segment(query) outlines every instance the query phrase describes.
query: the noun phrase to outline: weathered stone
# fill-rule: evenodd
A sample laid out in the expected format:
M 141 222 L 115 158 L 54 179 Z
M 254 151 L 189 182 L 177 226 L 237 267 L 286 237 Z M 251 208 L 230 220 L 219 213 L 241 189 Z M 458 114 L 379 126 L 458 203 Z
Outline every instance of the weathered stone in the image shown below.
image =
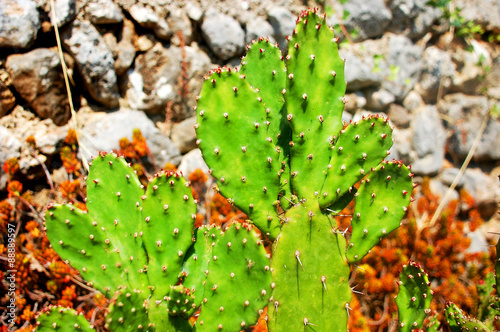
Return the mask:
M 344 25 L 348 32 L 356 31 L 356 33 L 351 33 L 351 38 L 355 41 L 362 41 L 371 38 L 379 37 L 384 34 L 391 21 L 392 17 L 391 13 L 386 6 L 383 0 L 377 0 L 368 2 L 361 0 L 351 0 L 342 5 L 336 2 L 333 3 L 333 10 L 338 13 L 348 13 L 341 22 L 339 15 L 333 15 L 329 17 L 327 21 L 329 25 L 334 25 L 341 23 Z
M 73 20 L 76 16 L 76 0 L 54 0 L 55 13 L 55 17 L 53 16 L 53 12 L 50 8 L 50 15 L 52 23 L 57 22 L 58 27 L 61 27 Z
M 500 29 L 500 3 L 495 0 L 457 0 L 454 4 L 455 8 L 461 8 L 460 15 L 467 20 L 477 22 L 481 24 L 488 30 Z
M 274 42 L 273 33 L 274 35 L 274 30 L 270 23 L 259 17 L 251 19 L 247 22 L 246 27 L 246 36 L 245 41 L 248 46 L 253 40 L 257 40 L 261 37 L 268 38 L 272 44 Z
M 192 26 L 191 22 L 189 18 L 185 12 L 179 9 L 175 9 L 177 10 L 171 12 L 168 21 L 172 35 L 171 40 L 171 44 L 179 46 L 181 45 L 181 38 L 182 38 L 184 45 L 190 45 L 194 38 Z
M 181 172 L 186 177 L 191 173 L 197 169 L 201 169 L 203 172 L 208 173 L 209 169 L 205 162 L 199 149 L 194 149 L 188 153 L 183 156 L 180 164 L 177 171 Z
M 140 3 L 136 3 L 129 8 L 128 11 L 132 18 L 141 26 L 145 28 L 153 30 L 154 34 L 160 39 L 164 40 L 168 40 L 171 35 L 170 27 L 164 17 L 159 16 L 154 9 L 149 6 L 144 5 Z
M 196 117 L 190 117 L 179 123 L 174 124 L 172 129 L 171 138 L 172 142 L 176 145 L 180 152 L 184 154 L 196 148 L 196 133 L 194 127 L 196 123 Z
M 413 131 L 409 128 L 400 129 L 395 127 L 393 131 L 393 137 L 394 143 L 392 148 L 396 150 L 398 158 L 403 161 L 406 165 L 410 165 L 410 159 L 412 139 Z
M 440 170 L 444 162 L 444 158 L 446 134 L 443 127 L 436 107 L 430 105 L 416 109 L 413 113 L 412 124 L 412 151 L 410 155 L 410 162 L 412 166 L 412 170 L 415 174 L 422 175 L 434 175 Z
M 434 22 L 438 20 L 443 14 L 439 9 L 429 5 L 427 0 L 390 0 L 388 6 L 392 13 L 392 18 L 389 30 L 395 33 L 401 33 L 412 39 L 420 38 L 430 31 Z
M 395 96 L 388 91 L 384 89 L 368 89 L 365 93 L 367 102 L 366 104 L 366 108 L 371 110 L 378 111 L 386 111 L 391 103 L 395 102 Z
M 451 136 L 448 142 L 448 147 L 457 158 L 465 159 L 470 150 L 487 113 L 489 111 L 489 107 L 487 98 L 482 96 L 469 96 L 459 93 L 446 95 L 439 105 L 440 112 L 447 116 L 447 119 L 454 120 L 447 125 L 451 131 Z M 475 161 L 496 160 L 500 159 L 500 127 L 500 120 L 490 119 L 487 124 L 474 156 Z
M 134 128 L 140 129 L 154 158 L 156 165 L 160 168 L 168 162 L 178 165 L 181 159 L 179 151 L 168 137 L 163 136 L 150 119 L 146 116 L 144 112 L 127 109 L 122 109 L 118 111 L 110 113 L 95 113 L 90 118 L 83 126 L 81 138 L 81 144 L 85 145 L 92 156 L 96 156 L 99 151 L 106 151 L 119 150 L 119 141 L 122 137 L 126 137 L 131 141 Z M 89 155 L 85 155 L 87 159 L 91 157 Z
M 356 91 L 364 88 L 380 86 L 383 80 L 382 76 L 377 74 L 373 60 L 373 57 L 367 56 L 361 58 L 348 46 L 340 50 L 340 54 L 342 58 L 346 59 L 345 66 L 345 77 L 347 84 L 347 91 Z
M 287 49 L 287 45 L 286 36 L 290 36 L 295 28 L 295 23 L 296 17 L 291 13 L 289 9 L 284 7 L 278 6 L 271 8 L 268 12 L 268 18 L 269 22 L 274 30 L 274 36 L 276 40 L 279 44 L 282 51 L 284 51 Z
M 220 59 L 227 60 L 235 56 L 242 54 L 245 46 L 245 35 L 244 31 L 238 22 L 231 17 L 225 15 L 212 9 L 210 9 L 205 15 L 204 21 L 201 26 L 202 34 L 210 48 Z
M 435 103 L 437 100 L 439 90 L 441 85 L 442 92 L 442 96 L 451 85 L 452 78 L 455 72 L 455 66 L 452 61 L 451 56 L 446 52 L 441 50 L 434 46 L 431 46 L 424 51 L 421 70 L 420 77 L 415 87 L 416 91 L 420 94 L 425 102 L 430 103 Z
M 393 103 L 389 106 L 388 115 L 392 122 L 399 128 L 408 128 L 410 124 L 411 118 L 410 114 L 406 108 L 398 104 Z
M 461 48 L 457 48 L 452 55 L 453 61 L 458 65 L 452 78 L 452 86 L 450 90 L 454 92 L 461 92 L 467 94 L 476 94 L 478 91 L 482 83 L 484 83 L 481 77 L 485 77 L 487 73 L 486 68 L 491 69 L 492 61 L 490 53 L 485 45 L 475 40 L 470 40 L 470 46 L 472 47 L 472 51 Z M 493 88 L 496 85 L 492 85 Z
M 135 47 L 133 43 L 135 35 L 135 30 L 134 25 L 129 19 L 124 19 L 123 24 L 122 35 L 122 39 L 118 42 L 117 47 L 117 57 L 114 65 L 115 71 L 117 75 L 122 75 L 130 68 L 134 61 L 136 54 Z
M 15 97 L 6 84 L 1 80 L 0 81 L 0 117 L 6 115 L 9 111 L 13 109 L 16 104 L 16 100 Z
M 135 61 L 135 68 L 128 76 L 127 89 L 125 94 L 131 108 L 144 111 L 153 114 L 163 111 L 168 101 L 174 101 L 178 95 L 176 88 L 181 72 L 180 64 L 182 60 L 179 48 L 173 46 L 167 49 L 158 42 L 154 47 L 144 54 L 140 54 Z
M 87 4 L 86 11 L 88 12 L 90 21 L 94 24 L 114 24 L 122 22 L 124 18 L 120 7 L 111 0 L 92 0 Z
M 203 11 L 199 6 L 199 5 L 193 2 L 190 1 L 186 3 L 185 9 L 187 14 L 190 19 L 196 22 L 200 22 L 203 17 Z
M 85 86 L 94 100 L 108 107 L 113 108 L 118 106 L 118 94 L 117 81 L 112 53 L 106 45 L 102 37 L 90 22 L 76 20 L 69 27 L 62 32 L 63 44 L 68 52 L 73 56 L 75 60 L 80 73 L 82 75 Z
M 403 105 L 407 110 L 411 112 L 416 109 L 424 105 L 426 105 L 425 104 L 422 98 L 418 92 L 414 91 L 410 91 L 404 99 L 403 104 Z
M 36 2 L 32 0 L 2 0 L 0 3 L 0 47 L 21 48 L 29 48 L 33 43 L 41 26 L 39 15 L 36 6 Z
M 16 90 L 28 103 L 33 110 L 43 119 L 49 118 L 53 120 L 56 125 L 63 125 L 68 121 L 71 115 L 62 69 L 58 53 L 54 50 L 45 48 L 39 48 L 27 53 L 12 55 L 7 58 L 6 65 L 12 79 L 12 83 Z

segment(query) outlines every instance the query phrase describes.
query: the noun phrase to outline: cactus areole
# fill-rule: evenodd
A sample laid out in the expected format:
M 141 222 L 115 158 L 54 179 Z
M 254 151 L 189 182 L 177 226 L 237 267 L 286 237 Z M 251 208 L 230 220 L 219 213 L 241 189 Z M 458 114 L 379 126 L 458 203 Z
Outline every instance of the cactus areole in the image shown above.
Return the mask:
M 289 41 L 287 56 L 283 56 L 277 46 L 262 37 L 250 45 L 239 69 L 219 68 L 206 75 L 197 106 L 197 142 L 210 171 L 217 181 L 216 190 L 244 212 L 265 238 L 263 242 L 251 227 L 235 224 L 225 230 L 202 227 L 194 230 L 195 203 L 188 184 L 176 173 L 162 173 L 152 179 L 145 192 L 135 174 L 123 159 L 111 154 L 102 154 L 93 161 L 87 183 L 87 213 L 68 205 L 50 207 L 47 213 L 47 234 L 56 251 L 82 274 L 88 283 L 113 300 L 105 324 L 112 331 L 135 331 L 139 329 L 151 331 L 240 331 L 256 323 L 266 304 L 269 331 L 346 331 L 351 291 L 349 286 L 350 264 L 359 261 L 384 237 L 398 227 L 410 201 L 413 184 L 410 169 L 398 161 L 384 162 L 392 145 L 392 129 L 387 119 L 371 115 L 349 124 L 342 122 L 345 89 L 344 64 L 338 53 L 338 40 L 317 9 L 301 12 Z M 355 205 L 350 239 L 337 230 L 335 218 L 354 199 Z M 265 243 L 272 244 L 271 261 L 264 247 Z M 200 308 L 196 321 L 188 320 Z

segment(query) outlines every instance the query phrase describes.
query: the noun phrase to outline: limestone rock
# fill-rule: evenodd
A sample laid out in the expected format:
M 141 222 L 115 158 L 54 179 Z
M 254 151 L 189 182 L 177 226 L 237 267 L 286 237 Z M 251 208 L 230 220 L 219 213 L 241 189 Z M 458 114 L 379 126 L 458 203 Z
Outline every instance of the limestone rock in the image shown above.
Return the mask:
M 114 62 L 112 54 L 102 37 L 96 29 L 90 22 L 76 20 L 69 27 L 62 32 L 63 44 L 67 51 L 72 55 L 75 60 L 80 73 L 82 75 L 85 86 L 94 100 L 110 108 L 118 107 L 118 91 L 116 74 L 114 68 Z
M 433 23 L 439 19 L 442 15 L 442 11 L 429 5 L 427 0 L 393 0 L 389 2 L 388 6 L 392 13 L 392 18 L 389 30 L 395 33 L 402 33 L 412 39 L 422 38 L 432 27 Z
M 450 87 L 455 71 L 455 66 L 452 61 L 451 57 L 448 53 L 433 46 L 431 46 L 424 51 L 423 56 L 420 77 L 415 87 L 416 91 L 421 95 L 425 102 L 430 103 L 435 103 L 437 100 L 439 88 L 442 84 L 443 94 Z
M 164 40 L 168 40 L 170 38 L 171 34 L 170 28 L 165 18 L 160 16 L 156 13 L 154 9 L 149 6 L 140 3 L 136 3 L 127 10 L 133 19 L 135 21 L 141 26 L 145 28 L 153 30 L 154 34 L 160 39 Z
M 97 155 L 99 151 L 106 151 L 119 150 L 119 141 L 122 137 L 126 137 L 131 141 L 134 128 L 140 129 L 153 156 L 157 167 L 161 168 L 165 163 L 169 162 L 178 165 L 181 159 L 179 151 L 168 137 L 164 136 L 149 118 L 145 114 L 144 112 L 127 109 L 122 109 L 118 111 L 110 113 L 94 113 L 83 126 L 81 138 L 81 144 L 85 145 L 93 156 Z M 85 155 L 88 160 L 92 156 Z
M 445 131 L 443 127 L 436 107 L 428 105 L 424 107 L 419 108 L 414 111 L 412 121 L 412 129 L 413 133 L 411 143 L 412 151 L 410 155 L 410 162 L 412 166 L 412 171 L 418 175 L 431 175 L 436 174 L 442 167 L 444 160 L 444 153 L 446 137 Z
M 58 27 L 61 27 L 72 21 L 76 16 L 76 8 L 77 0 L 54 0 L 55 13 L 55 17 L 53 16 L 53 12 L 50 8 L 50 16 L 53 23 L 57 22 Z
M 204 21 L 201 26 L 202 34 L 210 48 L 221 60 L 227 60 L 243 53 L 245 45 L 245 35 L 244 31 L 238 22 L 232 18 L 214 10 L 209 10 L 205 15 Z
M 33 43 L 41 26 L 39 15 L 37 8 L 36 2 L 32 0 L 2 0 L 0 3 L 0 47 L 21 48 L 29 48 Z
M 1 80 L 0 81 L 0 117 L 6 115 L 9 111 L 13 109 L 16 104 L 16 100 L 15 97 L 6 84 Z
M 171 135 L 171 139 L 173 143 L 177 146 L 181 153 L 186 153 L 196 148 L 196 133 L 194 127 L 196 123 L 196 117 L 191 117 L 179 123 L 174 124 Z
M 119 6 L 111 0 L 91 0 L 87 5 L 86 10 L 90 17 L 90 21 L 94 24 L 114 24 L 122 22 L 124 17 L 122 12 Z
M 43 119 L 49 118 L 53 120 L 55 124 L 62 125 L 66 123 L 71 116 L 67 94 L 64 82 L 64 78 L 58 53 L 54 50 L 46 48 L 39 48 L 27 53 L 12 55 L 7 58 L 6 65 L 12 79 L 12 83 L 16 90 L 28 103 L 33 110 Z
M 459 93 L 446 95 L 438 105 L 441 113 L 445 114 L 450 119 L 454 119 L 448 125 L 452 133 L 447 146 L 452 150 L 454 155 L 461 159 L 465 159 L 472 146 L 486 114 L 489 110 L 488 99 L 482 96 L 470 96 Z M 500 120 L 490 119 L 482 136 L 474 157 L 476 161 L 481 160 L 483 161 L 500 159 L 500 127 Z

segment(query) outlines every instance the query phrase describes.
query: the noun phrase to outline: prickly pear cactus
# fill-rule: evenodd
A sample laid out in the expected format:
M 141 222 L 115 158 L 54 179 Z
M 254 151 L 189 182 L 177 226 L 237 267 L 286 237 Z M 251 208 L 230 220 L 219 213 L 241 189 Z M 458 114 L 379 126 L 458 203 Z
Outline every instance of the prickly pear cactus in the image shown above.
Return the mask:
M 359 261 L 385 236 L 398 227 L 409 203 L 413 185 L 409 168 L 398 162 L 382 162 L 387 156 L 392 145 L 392 130 L 387 119 L 372 115 L 349 125 L 342 123 L 343 99 L 345 91 L 344 60 L 339 57 L 337 40 L 324 19 L 314 10 L 301 13 L 289 42 L 288 55 L 284 58 L 277 47 L 262 38 L 252 44 L 242 61 L 240 70 L 220 68 L 209 73 L 198 98 L 196 127 L 199 146 L 212 174 L 217 180 L 217 189 L 248 216 L 274 242 L 272 258 L 273 294 L 268 309 L 270 331 L 295 331 L 310 328 L 320 331 L 345 331 L 351 294 L 348 284 L 350 269 L 348 263 Z M 342 210 L 353 198 L 356 204 L 351 241 L 347 244 L 342 234 L 336 232 L 333 216 Z
M 446 306 L 445 313 L 447 322 L 452 332 L 478 331 L 487 332 L 492 331 L 483 323 L 475 319 L 470 317 L 463 313 L 461 309 L 457 307 L 454 303 L 449 302 Z
M 94 327 L 85 319 L 83 313 L 79 313 L 72 309 L 57 306 L 53 306 L 42 310 L 42 312 L 36 319 L 36 330 L 41 332 L 60 331 L 95 331 Z
M 432 298 L 432 291 L 430 288 L 430 284 L 427 273 L 422 268 L 420 264 L 411 261 L 406 265 L 404 265 L 400 275 L 399 288 L 399 292 L 396 298 L 396 303 L 398 307 L 399 321 L 399 331 L 403 332 L 421 328 L 424 320 L 430 311 L 430 305 Z

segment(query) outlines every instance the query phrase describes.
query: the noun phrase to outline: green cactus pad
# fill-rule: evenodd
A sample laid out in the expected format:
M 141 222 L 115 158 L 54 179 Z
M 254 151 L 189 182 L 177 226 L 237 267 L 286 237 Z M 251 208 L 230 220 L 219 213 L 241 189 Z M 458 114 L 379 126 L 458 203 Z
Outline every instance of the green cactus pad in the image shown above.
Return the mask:
M 205 81 L 197 104 L 198 118 L 197 131 L 199 147 L 207 164 L 212 170 L 212 174 L 217 180 L 220 193 L 246 213 L 263 232 L 275 237 L 279 232 L 280 223 L 277 216 L 275 204 L 280 191 L 281 159 L 282 150 L 276 145 L 277 139 L 270 136 L 267 131 L 266 112 L 260 96 L 251 87 L 242 74 L 228 69 L 218 69 Z
M 315 192 L 319 192 L 324 180 L 324 172 L 330 160 L 331 153 L 332 137 L 340 132 L 343 126 L 341 118 L 344 105 L 343 100 L 346 87 L 346 82 L 344 76 L 344 61 L 339 57 L 337 40 L 332 29 L 328 26 L 324 17 L 319 17 L 315 11 L 302 12 L 293 34 L 289 40 L 288 53 L 286 58 L 287 76 L 287 86 L 284 92 L 287 114 L 287 119 L 292 129 L 292 143 L 290 159 L 292 179 L 292 187 L 300 198 L 304 197 L 311 198 Z
M 272 299 L 268 307 L 268 323 L 269 331 L 305 331 L 310 329 L 317 331 L 346 331 L 349 303 L 352 295 L 348 284 L 350 268 L 345 259 L 345 241 L 342 235 L 334 233 L 329 219 L 320 212 L 316 204 L 310 206 L 298 205 L 287 211 L 287 222 L 283 225 L 281 234 L 276 242 L 272 260 L 274 290 Z
M 455 304 L 450 302 L 451 303 L 447 303 L 445 311 L 446 319 L 448 325 L 452 332 L 478 331 L 485 332 L 490 332 L 491 330 L 487 328 L 485 324 L 464 314 L 461 309 L 456 306 Z
M 148 317 L 148 311 L 146 305 L 147 301 L 143 301 L 144 295 L 140 294 L 142 292 L 125 288 L 118 291 L 112 299 L 112 303 L 109 308 L 109 312 L 106 316 L 106 328 L 112 331 L 155 331 L 151 324 Z
M 178 280 L 178 275 L 181 269 L 185 254 L 193 243 L 194 221 L 196 213 L 196 205 L 192 197 L 191 188 L 181 175 L 169 172 L 155 176 L 149 183 L 143 203 L 143 242 L 149 258 L 147 274 L 150 284 L 154 285 L 152 301 L 161 300 L 170 292 L 170 286 L 176 284 Z
M 399 321 L 399 331 L 404 332 L 410 332 L 416 329 L 420 329 L 427 315 L 430 311 L 430 305 L 432 298 L 432 292 L 427 274 L 418 263 L 411 261 L 406 265 L 404 265 L 400 276 L 398 296 L 396 298 L 396 303 L 398 307 Z
M 369 116 L 357 122 L 352 123 L 340 132 L 339 136 L 332 147 L 333 151 L 332 157 L 328 166 L 326 179 L 319 197 L 320 207 L 325 208 L 332 204 L 351 190 L 355 183 L 365 176 L 383 160 L 388 154 L 388 152 L 392 145 L 392 130 L 387 120 L 377 116 Z
M 259 311 L 265 307 L 271 294 L 271 279 L 270 262 L 262 242 L 256 232 L 239 224 L 234 224 L 220 235 L 217 243 L 213 248 L 211 260 L 209 264 L 203 302 L 200 315 L 195 325 L 195 331 L 238 331 L 256 323 L 259 316 Z
M 95 331 L 93 326 L 87 321 L 82 313 L 78 313 L 73 309 L 56 306 L 52 306 L 42 310 L 40 315 L 37 316 L 36 321 L 36 331 L 39 332 L 64 331 Z
M 346 254 L 349 263 L 359 262 L 381 239 L 400 226 L 400 223 L 406 212 L 411 199 L 411 193 L 413 189 L 412 175 L 407 167 L 400 162 L 383 162 L 369 175 L 363 180 L 356 195 L 355 202 L 355 208 L 352 223 L 352 234 Z
M 289 126 L 286 122 L 286 117 L 284 103 L 284 98 L 282 92 L 286 87 L 286 69 L 282 54 L 277 45 L 273 45 L 265 38 L 260 38 L 257 42 L 252 43 L 241 63 L 241 73 L 245 74 L 247 79 L 251 86 L 258 90 L 258 94 L 262 98 L 266 114 L 266 118 L 269 122 L 268 131 L 268 135 L 277 141 L 283 152 L 280 156 L 281 165 L 284 172 L 281 177 L 281 195 L 280 199 L 282 207 L 287 207 L 288 203 L 284 197 L 289 196 L 291 192 L 289 178 L 290 180 L 289 155 L 289 143 L 291 139 L 291 130 Z
M 436 314 L 432 314 L 434 315 L 428 316 L 428 320 L 425 323 L 425 331 L 430 332 L 436 332 L 441 331 L 440 326 L 441 328 L 441 324 Z
M 257 42 L 253 42 L 247 49 L 247 54 L 242 58 L 240 72 L 245 75 L 248 82 L 253 88 L 258 90 L 258 94 L 262 98 L 262 102 L 266 112 L 266 119 L 270 121 L 270 125 L 267 128 L 267 132 L 272 138 L 277 139 L 281 131 L 280 127 L 283 115 L 284 98 L 281 93 L 286 84 L 286 73 L 285 64 L 280 49 L 275 45 L 270 44 L 268 39 L 260 38 Z
M 139 181 L 132 168 L 128 166 L 123 158 L 119 158 L 113 154 L 102 155 L 93 160 L 90 173 L 87 179 L 87 202 L 88 214 L 70 205 L 58 205 L 49 207 L 46 216 L 47 235 L 55 251 L 72 266 L 80 271 L 83 277 L 91 282 L 93 286 L 109 297 L 121 286 L 127 286 L 143 290 L 147 289 L 147 278 L 144 272 L 144 267 L 147 263 L 146 255 L 142 247 L 142 239 L 140 235 L 140 222 L 143 190 Z

